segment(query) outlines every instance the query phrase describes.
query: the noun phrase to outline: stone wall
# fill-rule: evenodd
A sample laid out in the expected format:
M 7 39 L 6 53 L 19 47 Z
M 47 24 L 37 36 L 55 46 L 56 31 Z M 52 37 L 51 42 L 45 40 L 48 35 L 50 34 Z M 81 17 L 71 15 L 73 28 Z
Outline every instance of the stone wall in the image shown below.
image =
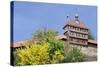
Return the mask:
M 77 47 L 77 48 L 82 50 L 80 51 L 86 55 L 86 56 L 90 56 L 95 57 L 97 56 L 97 47 L 96 46 L 92 46 L 92 44 L 87 44 L 90 46 L 84 46 L 72 44 L 69 44 L 73 47 Z M 67 44 L 66 43 L 66 45 L 67 45 Z
M 82 46 L 81 51 L 88 56 L 97 56 L 97 48 L 96 47 L 88 46 L 87 47 L 83 47 Z

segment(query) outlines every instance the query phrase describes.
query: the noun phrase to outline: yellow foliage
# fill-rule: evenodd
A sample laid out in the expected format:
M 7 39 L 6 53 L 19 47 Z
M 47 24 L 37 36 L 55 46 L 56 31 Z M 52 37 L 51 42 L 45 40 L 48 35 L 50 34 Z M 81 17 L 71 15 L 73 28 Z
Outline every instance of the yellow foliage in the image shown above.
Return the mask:
M 37 64 L 49 64 L 54 63 L 52 64 L 58 63 L 64 59 L 64 57 L 61 52 L 60 50 L 54 51 L 54 55 L 53 53 L 52 58 L 50 58 L 49 54 L 48 50 L 49 52 L 49 45 L 48 44 L 50 43 L 44 43 L 46 42 L 43 43 L 40 45 L 41 44 L 31 43 L 30 47 L 29 45 L 24 47 L 25 48 L 20 48 L 16 50 L 16 56 L 15 54 L 16 58 L 16 61 L 15 59 L 16 63 L 14 64 L 19 65 L 24 65 Z
M 48 50 L 48 43 L 44 43 L 43 45 L 35 44 L 30 45 L 32 46 L 26 46 L 25 48 L 19 49 L 16 50 L 16 54 L 17 60 L 16 58 L 17 62 L 16 64 L 19 65 L 34 64 L 45 64 L 49 63 L 49 59 Z
M 52 64 L 59 63 L 59 61 L 63 61 L 64 60 L 64 56 L 61 54 L 60 50 L 56 51 L 55 50 L 53 57 L 51 61 Z

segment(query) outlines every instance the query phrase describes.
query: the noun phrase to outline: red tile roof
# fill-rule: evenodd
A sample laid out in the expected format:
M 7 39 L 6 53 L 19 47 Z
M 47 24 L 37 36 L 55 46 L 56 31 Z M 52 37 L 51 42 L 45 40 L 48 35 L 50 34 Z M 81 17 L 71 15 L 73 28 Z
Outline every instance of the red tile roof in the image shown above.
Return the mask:
M 59 35 L 55 37 L 55 38 L 59 40 L 66 39 L 68 38 L 64 35 Z
M 14 48 L 25 46 L 25 43 L 28 41 L 26 40 L 22 41 L 18 41 L 11 44 L 11 47 Z
M 21 47 L 26 45 L 24 44 L 28 42 L 28 40 L 26 40 L 22 41 L 14 42 L 11 46 L 12 48 L 16 48 Z M 55 37 L 56 39 L 61 40 L 66 39 L 68 38 L 64 35 L 59 35 Z M 94 40 L 90 40 L 89 38 L 88 43 L 96 44 L 97 46 L 97 42 Z
M 65 22 L 65 26 L 68 25 L 74 26 L 77 27 L 89 29 L 87 27 L 82 21 L 78 20 L 70 20 Z
M 92 40 L 90 39 L 89 38 L 88 43 L 97 44 L 96 40 Z

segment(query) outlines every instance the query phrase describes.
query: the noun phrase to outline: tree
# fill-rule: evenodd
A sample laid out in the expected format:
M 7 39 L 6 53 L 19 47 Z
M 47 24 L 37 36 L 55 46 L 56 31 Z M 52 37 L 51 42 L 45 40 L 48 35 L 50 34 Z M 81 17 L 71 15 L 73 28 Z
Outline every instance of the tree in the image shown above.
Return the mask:
M 34 40 L 38 40 L 39 42 L 46 41 L 46 42 L 58 35 L 58 33 L 53 30 L 49 29 L 48 30 L 46 29 L 39 29 L 41 30 L 37 30 L 34 34 L 33 32 L 32 39 Z M 49 37 L 50 37 L 50 38 L 49 39 Z
M 63 51 L 63 47 L 64 43 L 55 39 L 55 37 L 57 34 L 57 33 L 51 30 L 47 30 L 41 31 L 43 30 L 36 32 L 33 36 L 34 38 L 32 39 L 37 40 L 40 42 L 36 43 L 30 41 L 27 43 L 24 44 L 28 45 L 23 48 L 21 48 L 17 49 L 14 53 L 15 53 L 14 57 L 15 55 L 15 59 L 14 62 L 15 60 L 15 65 L 23 65 L 38 64 L 47 64 L 56 63 L 60 63 L 64 58 Z
M 57 54 L 55 52 L 59 51 L 59 55 L 60 53 L 63 57 L 64 53 L 64 48 L 63 50 L 64 46 L 64 42 L 62 41 L 60 41 L 56 39 L 55 38 L 56 35 L 57 37 L 58 33 L 50 29 L 46 30 L 48 29 L 42 29 L 44 30 L 39 30 L 36 32 L 35 33 L 34 35 L 33 33 L 33 39 L 35 39 L 39 40 L 40 43 L 44 42 L 48 42 L 49 47 L 48 51 L 50 59 L 50 60 L 54 59 L 54 55 Z M 60 61 L 56 61 L 56 59 L 55 58 L 55 61 L 58 62 Z M 59 59 L 60 59 L 60 58 L 59 57 Z M 53 61 L 52 60 L 52 62 L 53 62 Z
M 90 39 L 94 40 L 94 37 L 92 35 L 90 29 L 88 32 L 88 39 Z
M 76 47 L 71 47 L 72 50 L 69 49 L 71 48 L 66 49 L 71 51 L 67 52 L 65 55 L 65 60 L 64 58 L 63 62 L 79 62 L 84 61 L 85 55 L 80 51 L 81 50 Z

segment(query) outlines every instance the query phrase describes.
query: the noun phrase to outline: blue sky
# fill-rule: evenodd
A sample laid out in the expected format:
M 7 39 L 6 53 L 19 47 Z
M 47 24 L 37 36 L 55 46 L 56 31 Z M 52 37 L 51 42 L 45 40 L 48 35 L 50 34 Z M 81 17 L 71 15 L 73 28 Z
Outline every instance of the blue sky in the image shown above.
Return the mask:
M 14 4 L 14 23 L 13 21 L 14 25 L 14 41 L 17 41 L 29 39 L 32 37 L 32 33 L 39 29 L 45 28 L 54 29 L 54 30 L 59 32 L 61 34 L 65 33 L 63 32 L 65 31 L 61 28 L 64 26 L 66 20 L 66 16 L 68 15 L 71 17 L 68 19 L 74 19 L 76 13 L 78 13 L 79 17 L 79 19 L 85 23 L 91 31 L 92 35 L 96 38 L 97 34 L 97 7 L 95 6 L 88 6 L 78 5 L 62 4 L 57 4 L 45 3 L 29 2 L 15 1 Z

